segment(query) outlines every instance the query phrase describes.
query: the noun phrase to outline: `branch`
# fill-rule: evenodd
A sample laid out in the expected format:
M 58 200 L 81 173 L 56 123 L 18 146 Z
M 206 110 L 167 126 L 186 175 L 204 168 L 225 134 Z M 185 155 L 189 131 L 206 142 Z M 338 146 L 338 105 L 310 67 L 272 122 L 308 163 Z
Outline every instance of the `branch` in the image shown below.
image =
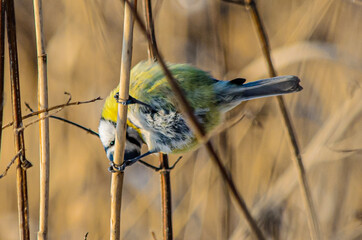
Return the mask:
M 310 188 L 308 182 L 304 165 L 303 164 L 301 153 L 298 144 L 296 133 L 291 119 L 283 97 L 281 96 L 276 96 L 280 112 L 284 121 L 284 125 L 287 131 L 289 138 L 289 142 L 290 150 L 293 156 L 293 161 L 298 171 L 299 180 L 301 192 L 303 197 L 305 207 L 307 211 L 308 217 L 308 224 L 310 233 L 312 239 L 321 239 L 321 235 L 319 223 L 317 214 L 314 206 Z M 272 77 L 276 77 L 277 73 L 273 65 L 271 57 L 271 53 L 270 46 L 267 33 L 266 32 L 256 4 L 254 0 L 249 0 L 244 2 L 247 8 L 250 12 L 254 25 L 257 29 L 258 36 L 261 44 L 262 50 L 268 66 L 269 74 Z
M 14 130 L 22 126 L 21 100 L 20 89 L 19 69 L 18 62 L 18 55 L 16 33 L 15 13 L 14 4 L 14 0 L 8 0 L 5 2 L 6 10 L 7 31 L 9 51 L 10 73 L 11 87 L 12 109 L 14 125 Z M 21 150 L 21 154 L 18 156 L 17 167 L 17 201 L 18 207 L 19 229 L 19 238 L 25 240 L 30 240 L 29 223 L 29 213 L 28 194 L 27 175 L 26 168 L 23 163 L 26 163 L 25 150 L 24 133 L 22 132 L 14 131 L 15 143 L 16 152 Z
M 154 45 L 152 45 L 155 55 L 177 100 L 180 103 L 178 107 L 179 107 L 182 113 L 186 118 L 190 127 L 193 131 L 197 139 L 201 143 L 205 143 L 205 146 L 211 158 L 219 169 L 223 178 L 226 182 L 239 207 L 250 226 L 252 230 L 258 239 L 265 239 L 260 229 L 251 215 L 248 209 L 244 200 L 241 195 L 237 189 L 235 184 L 229 172 L 223 165 L 220 159 L 217 155 L 211 144 L 206 137 L 206 133 L 204 129 L 198 121 L 193 112 L 193 110 L 189 104 L 177 82 L 168 68 L 166 64 L 158 50 Z M 124 1 L 132 10 L 136 21 L 140 27 L 142 33 L 146 36 L 148 41 L 152 43 L 152 39 L 150 35 L 142 21 L 137 12 L 127 0 Z
M 49 124 L 48 113 L 46 112 L 39 115 L 39 135 L 40 157 L 40 190 L 39 213 L 39 221 L 38 240 L 46 240 L 48 237 L 48 220 L 49 198 L 50 151 L 49 148 Z M 45 43 L 43 31 L 42 2 L 42 0 L 33 0 L 34 14 L 37 50 L 38 72 L 38 109 L 47 108 L 48 106 L 48 91 L 47 68 L 47 56 L 45 50 Z M 31 125 L 28 124 L 26 127 Z
M 33 112 L 29 114 L 22 116 L 22 120 L 24 120 L 31 117 L 36 116 L 42 113 L 47 112 L 54 111 L 52 110 L 62 109 L 62 108 L 76 105 L 80 105 L 95 102 L 103 99 L 100 97 L 98 97 L 93 99 L 85 101 L 69 102 L 68 102 L 64 104 L 57 105 L 52 107 L 43 109 L 38 111 Z M 4 129 L 13 125 L 13 122 L 10 122 L 2 127 L 2 129 Z
M 18 151 L 18 152 L 12 159 L 9 163 L 4 171 L 0 176 L 0 179 L 6 176 L 8 171 L 12 165 L 13 163 L 14 165 L 15 160 L 19 157 L 22 152 L 22 149 Z
M 57 113 L 61 111 L 62 110 L 64 109 L 62 108 L 61 108 L 56 111 L 56 112 L 51 115 L 50 114 L 48 115 L 42 115 L 42 117 L 39 116 L 39 118 L 31 122 L 26 125 L 16 129 L 14 130 L 18 131 L 25 131 L 23 130 L 33 124 L 45 119 L 47 119 Z M 71 95 L 69 93 L 69 98 L 67 102 L 68 105 L 71 99 Z M 31 110 L 30 106 L 26 104 L 26 106 L 30 108 Z
M 161 210 L 162 217 L 163 237 L 164 240 L 173 240 L 172 212 L 172 202 L 171 185 L 170 170 L 173 169 L 169 167 L 169 163 L 167 154 L 159 153 L 159 160 L 160 166 L 159 168 L 161 180 L 161 201 L 162 205 Z M 157 62 L 154 47 L 158 51 L 157 43 L 155 35 L 154 24 L 152 13 L 152 5 L 151 0 L 144 0 L 144 10 L 146 22 L 146 28 L 151 39 L 148 43 L 148 55 L 149 61 Z
M 4 55 L 5 51 L 4 47 L 5 41 L 5 1 L 1 0 L 0 7 L 0 15 L 1 13 L 0 20 L 0 128 L 2 128 L 3 120 L 4 97 Z M 2 133 L 2 129 L 0 129 L 0 153 L 1 151 Z
M 123 40 L 120 75 L 119 88 L 119 100 L 124 101 L 128 100 L 129 96 L 129 82 L 131 66 L 132 54 L 133 30 L 134 24 L 133 15 L 131 9 L 125 6 L 124 11 Z M 110 240 L 120 240 L 121 209 L 122 192 L 124 172 L 112 172 L 111 189 L 111 225 Z M 123 164 L 124 159 L 127 119 L 127 106 L 120 103 L 118 103 L 118 109 L 116 130 L 115 139 L 115 149 L 113 162 L 118 165 Z M 137 6 L 137 1 L 133 0 L 130 7 Z
M 51 118 L 59 120 L 69 124 L 77 127 L 95 136 L 99 137 L 99 134 L 91 129 L 83 126 L 74 122 L 64 118 L 56 116 L 55 117 L 53 113 L 52 115 L 48 115 L 49 118 Z M 25 103 L 26 107 L 32 112 L 34 112 L 33 110 L 28 103 Z
M 157 240 L 156 235 L 154 231 L 151 232 L 151 233 L 153 240 Z

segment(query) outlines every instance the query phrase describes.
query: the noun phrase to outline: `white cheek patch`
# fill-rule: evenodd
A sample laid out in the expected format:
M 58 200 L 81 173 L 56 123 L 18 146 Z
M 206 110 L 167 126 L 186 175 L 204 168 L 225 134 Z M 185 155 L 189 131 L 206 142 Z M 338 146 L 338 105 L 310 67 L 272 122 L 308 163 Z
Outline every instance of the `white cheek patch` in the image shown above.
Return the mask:
M 114 125 L 110 122 L 105 120 L 101 120 L 99 126 L 99 136 L 102 143 L 104 147 L 109 147 L 110 144 L 115 138 L 116 129 Z

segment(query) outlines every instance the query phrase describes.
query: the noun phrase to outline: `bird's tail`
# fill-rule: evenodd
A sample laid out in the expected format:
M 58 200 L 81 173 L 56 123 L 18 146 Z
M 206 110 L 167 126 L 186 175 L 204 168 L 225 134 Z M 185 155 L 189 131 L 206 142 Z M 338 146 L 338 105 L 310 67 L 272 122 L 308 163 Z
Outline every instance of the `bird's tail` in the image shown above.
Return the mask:
M 299 85 L 300 79 L 295 76 L 281 76 L 277 77 L 250 82 L 245 84 L 239 79 L 227 82 L 220 82 L 216 88 L 219 88 L 217 92 L 220 93 L 218 97 L 218 101 L 221 111 L 228 111 L 244 101 L 252 99 L 273 96 L 281 95 L 289 93 L 301 91 L 303 88 Z

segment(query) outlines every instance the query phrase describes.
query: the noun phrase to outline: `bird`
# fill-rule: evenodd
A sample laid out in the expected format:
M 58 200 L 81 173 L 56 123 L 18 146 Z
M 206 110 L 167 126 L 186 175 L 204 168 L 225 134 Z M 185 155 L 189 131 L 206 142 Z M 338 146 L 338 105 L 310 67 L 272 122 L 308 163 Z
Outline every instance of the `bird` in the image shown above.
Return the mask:
M 197 147 L 199 143 L 183 115 L 179 110 L 179 103 L 173 92 L 161 67 L 157 62 L 141 61 L 132 68 L 130 75 L 129 100 L 122 104 L 128 104 L 128 111 L 124 162 L 120 168 L 121 170 L 142 158 L 153 153 L 177 154 L 189 151 Z M 292 75 L 269 78 L 246 83 L 245 78 L 237 78 L 230 81 L 217 80 L 208 72 L 188 64 L 178 64 L 168 63 L 167 66 L 181 88 L 197 119 L 207 133 L 209 133 L 223 122 L 224 114 L 240 104 L 241 102 L 253 99 L 286 94 L 301 91 L 300 80 L 297 76 Z M 118 87 L 115 87 L 106 99 L 103 107 L 99 124 L 99 135 L 109 160 L 113 163 L 118 104 Z M 141 148 L 143 144 L 147 144 L 148 150 L 145 154 L 141 154 Z

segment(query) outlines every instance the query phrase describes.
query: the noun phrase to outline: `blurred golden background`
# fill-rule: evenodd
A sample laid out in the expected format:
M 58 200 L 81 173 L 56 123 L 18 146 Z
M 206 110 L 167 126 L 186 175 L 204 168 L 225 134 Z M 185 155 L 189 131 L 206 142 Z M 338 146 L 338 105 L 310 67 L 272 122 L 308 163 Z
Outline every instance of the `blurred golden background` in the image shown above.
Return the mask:
M 362 239 L 362 89 L 362 3 L 358 0 L 258 0 L 257 4 L 270 40 L 275 67 L 280 75 L 296 75 L 300 77 L 304 91 L 284 97 L 297 132 L 324 239 Z M 259 220 L 280 225 L 280 239 L 309 239 L 307 218 L 297 182 L 297 173 L 292 163 L 285 133 L 275 99 L 270 98 L 250 101 L 233 110 L 227 117 L 230 121 L 244 115 L 243 119 L 213 137 L 213 142 L 224 162 L 231 170 L 234 180 L 247 203 Z M 50 0 L 43 3 L 44 27 L 48 62 L 49 107 L 67 101 L 64 91 L 71 92 L 73 100 L 87 100 L 100 96 L 104 98 L 119 82 L 123 18 L 123 7 L 121 1 L 85 0 Z M 176 63 L 187 62 L 212 73 L 216 78 L 226 80 L 244 76 L 249 81 L 267 77 L 266 65 L 262 56 L 258 39 L 248 12 L 241 6 L 209 0 L 153 0 L 156 36 L 160 50 L 167 61 Z M 88 231 L 88 239 L 108 239 L 110 226 L 110 174 L 107 170 L 108 161 L 99 139 L 63 122 L 50 119 L 51 166 L 50 188 L 49 239 L 82 239 Z M 230 199 L 219 173 L 202 148 L 186 155 L 171 173 L 174 239 L 251 239 L 247 225 Z M 123 195 L 121 228 L 123 239 L 152 239 L 151 231 L 161 240 L 160 175 L 136 163 L 126 171 Z M 32 1 L 16 0 L 15 5 L 17 28 L 22 102 L 28 102 L 34 109 L 37 105 L 37 79 L 35 38 Z M 0 239 L 9 240 L 18 239 L 16 187 L 15 167 L 13 166 L 6 177 L 0 180 Z M 39 202 L 39 167 L 38 124 L 25 129 L 26 156 L 34 165 L 28 172 L 30 219 L 32 239 L 36 238 Z M 57 115 L 96 130 L 104 101 L 66 108 Z M 9 128 L 3 131 L 0 166 L 1 172 L 15 154 L 13 131 Z M 147 57 L 147 42 L 136 25 L 134 40 L 133 65 Z M 4 124 L 12 120 L 10 96 L 8 55 L 6 51 Z M 158 156 L 150 156 L 147 161 L 157 164 Z M 22 103 L 23 114 L 29 112 Z M 172 162 L 179 156 L 170 156 Z M 139 0 L 139 10 L 143 9 Z

